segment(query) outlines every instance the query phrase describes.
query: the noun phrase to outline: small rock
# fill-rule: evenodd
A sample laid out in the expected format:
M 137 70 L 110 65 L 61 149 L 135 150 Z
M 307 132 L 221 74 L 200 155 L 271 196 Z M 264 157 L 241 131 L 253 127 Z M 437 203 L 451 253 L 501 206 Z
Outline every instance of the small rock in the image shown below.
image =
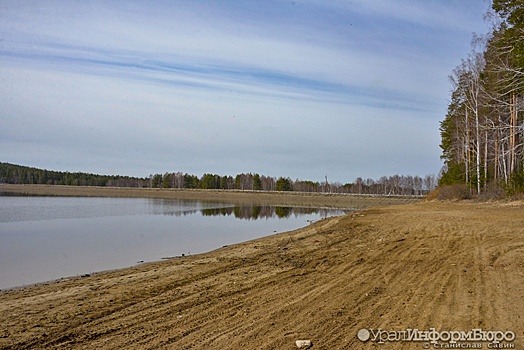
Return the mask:
M 309 348 L 313 345 L 312 344 L 311 340 L 296 340 L 295 343 L 298 348 L 308 349 Z

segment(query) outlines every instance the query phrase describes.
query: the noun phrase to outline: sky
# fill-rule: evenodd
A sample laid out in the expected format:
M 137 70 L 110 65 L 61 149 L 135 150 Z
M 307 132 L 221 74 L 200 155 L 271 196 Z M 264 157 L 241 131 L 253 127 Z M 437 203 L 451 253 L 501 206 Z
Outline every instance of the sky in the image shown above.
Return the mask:
M 441 169 L 439 123 L 445 116 L 451 89 L 447 76 L 469 52 L 472 35 L 489 32 L 489 24 L 482 18 L 491 4 L 481 0 L 413 0 L 179 1 L 47 1 L 0 0 L 0 161 L 53 170 L 137 176 L 178 171 L 195 175 L 253 173 L 318 181 L 352 182 L 358 177 L 377 179 L 385 175 L 414 175 L 437 174 Z

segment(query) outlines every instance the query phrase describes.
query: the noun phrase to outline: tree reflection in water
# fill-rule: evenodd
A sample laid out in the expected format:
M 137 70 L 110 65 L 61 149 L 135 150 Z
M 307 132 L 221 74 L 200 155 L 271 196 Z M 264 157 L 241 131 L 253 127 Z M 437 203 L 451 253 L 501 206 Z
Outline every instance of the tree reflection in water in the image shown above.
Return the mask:
M 277 218 L 287 218 L 292 216 L 299 217 L 304 215 L 317 214 L 321 217 L 327 217 L 335 215 L 341 215 L 348 212 L 348 210 L 333 208 L 305 207 L 279 206 L 249 204 L 241 205 L 229 204 L 231 203 L 204 202 L 189 200 L 155 199 L 149 199 L 149 206 L 148 211 L 157 215 L 182 216 L 195 214 L 199 212 L 204 216 L 231 216 L 238 219 L 251 220 Z
M 201 212 L 203 216 L 229 216 L 233 215 L 236 218 L 241 219 L 252 220 L 268 218 L 286 218 L 292 215 L 299 216 L 310 214 L 320 214 L 321 217 L 328 217 L 328 216 L 344 214 L 346 211 L 344 210 L 328 208 L 300 207 L 278 206 L 245 205 L 241 206 L 227 207 L 202 209 Z

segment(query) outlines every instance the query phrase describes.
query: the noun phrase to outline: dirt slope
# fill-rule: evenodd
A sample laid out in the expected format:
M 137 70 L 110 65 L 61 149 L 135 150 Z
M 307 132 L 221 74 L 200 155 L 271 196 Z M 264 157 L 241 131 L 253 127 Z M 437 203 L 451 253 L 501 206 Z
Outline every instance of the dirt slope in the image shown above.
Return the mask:
M 467 331 L 473 329 L 513 331 L 517 338 L 509 344 L 520 350 L 524 347 L 524 206 L 518 204 L 420 203 L 371 209 L 345 217 L 320 221 L 303 229 L 228 247 L 210 253 L 140 266 L 136 268 L 105 273 L 0 293 L 0 348 L 9 349 L 41 348 L 107 349 L 124 348 L 151 349 L 294 349 L 296 339 L 311 339 L 315 349 L 423 349 L 424 343 L 392 342 L 380 345 L 370 341 L 362 343 L 356 336 L 360 329 L 404 330 L 408 328 Z

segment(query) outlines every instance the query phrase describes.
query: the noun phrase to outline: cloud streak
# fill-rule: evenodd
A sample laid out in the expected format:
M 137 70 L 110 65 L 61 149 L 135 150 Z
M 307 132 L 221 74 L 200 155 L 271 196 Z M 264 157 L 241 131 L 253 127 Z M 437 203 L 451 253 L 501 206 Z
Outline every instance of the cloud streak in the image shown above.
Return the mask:
M 473 16 L 485 10 L 471 1 L 450 4 L 444 1 L 420 2 L 324 2 L 308 1 L 286 2 L 115 2 L 48 2 L 34 6 L 19 2 L 3 1 L 0 7 L 5 16 L 0 24 L 0 111 L 4 126 L 0 132 L 0 147 L 7 161 L 62 170 L 120 173 L 141 176 L 163 171 L 214 172 L 226 174 L 248 171 L 321 180 L 327 171 L 340 181 L 351 181 L 357 176 L 375 177 L 396 172 L 419 174 L 438 171 L 438 121 L 443 116 L 448 89 L 446 76 L 467 49 L 470 33 L 483 27 L 481 18 Z

